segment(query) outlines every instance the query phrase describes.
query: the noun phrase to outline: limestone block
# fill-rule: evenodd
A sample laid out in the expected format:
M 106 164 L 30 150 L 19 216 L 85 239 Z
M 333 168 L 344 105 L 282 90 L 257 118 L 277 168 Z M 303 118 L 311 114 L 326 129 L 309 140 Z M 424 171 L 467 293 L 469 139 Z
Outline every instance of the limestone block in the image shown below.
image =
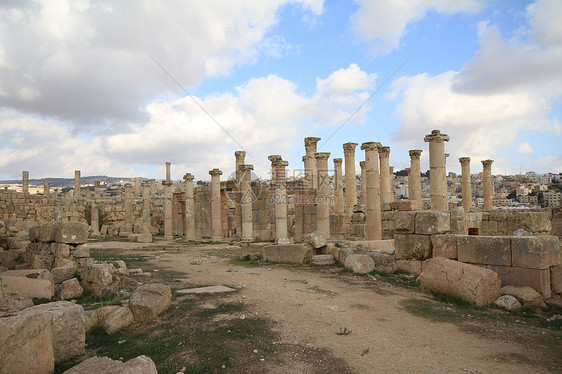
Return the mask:
M 89 374 L 94 373 L 117 374 L 158 374 L 154 362 L 147 356 L 142 355 L 124 363 L 120 361 L 114 360 L 107 357 L 101 357 L 95 356 L 81 362 L 81 363 L 66 371 L 62 374 Z
M 0 278 L 4 284 L 6 284 L 15 291 L 29 298 L 44 298 L 51 299 L 54 295 L 54 284 L 52 275 L 48 270 L 42 269 L 29 269 L 27 270 L 11 270 L 0 273 Z
M 481 235 L 497 235 L 498 233 L 498 222 L 494 221 L 482 221 L 481 224 Z
M 169 286 L 161 284 L 156 283 L 152 284 L 145 284 L 139 287 L 132 295 L 128 305 L 133 314 L 136 321 L 139 322 L 147 322 L 153 320 L 158 315 L 167 309 L 171 304 L 171 290 Z
M 0 278 L 0 316 L 4 316 L 6 315 L 15 313 L 19 311 L 28 307 L 33 306 L 32 300 L 15 291 L 10 287 L 6 283 L 5 285 Z
M 514 297 L 525 307 L 539 307 L 542 301 L 542 298 L 538 292 L 532 288 L 527 286 L 523 287 L 507 286 L 503 286 L 500 291 L 502 295 L 510 295 Z
M 395 253 L 396 259 L 405 259 L 412 260 L 410 259 L 424 260 L 431 257 L 431 253 L 432 253 L 430 236 L 426 235 L 421 235 L 409 234 L 405 235 L 401 234 L 395 234 L 394 242 L 395 244 Z
M 511 266 L 511 254 L 510 237 L 489 236 L 477 236 L 457 235 L 458 257 L 459 261 L 468 263 L 477 264 Z
M 40 312 L 52 315 L 53 327 L 53 338 L 52 343 L 54 350 L 55 362 L 63 361 L 80 354 L 84 352 L 85 348 L 84 311 L 81 305 L 65 301 L 58 301 L 39 305 L 29 308 Z
M 45 269 L 49 270 L 53 267 L 54 261 L 54 256 L 52 255 L 34 255 L 31 263 L 31 267 L 34 269 Z
M 439 234 L 437 235 L 431 235 L 432 251 L 433 257 L 442 257 L 450 259 L 458 259 L 457 235 L 453 234 Z
M 115 271 L 113 264 L 102 263 L 98 264 L 95 263 L 79 269 L 82 285 L 82 286 L 92 291 L 93 294 L 97 296 L 102 296 L 111 288 L 113 281 L 113 274 Z
M 415 234 L 444 234 L 450 232 L 450 216 L 448 212 L 434 211 L 420 211 L 416 213 L 415 222 Z
M 321 254 L 323 255 L 318 255 L 312 256 L 311 263 L 317 265 L 331 265 L 335 264 L 335 260 L 333 255 L 331 254 Z
M 37 239 L 37 241 L 44 242 L 53 242 L 55 241 L 60 224 L 60 222 L 50 222 L 48 223 L 42 224 L 39 228 L 39 235 Z
M 76 266 L 79 268 L 77 269 L 81 269 L 94 264 L 95 262 L 96 261 L 92 258 L 80 258 L 76 259 Z
M 100 325 L 105 332 L 110 335 L 121 330 L 129 325 L 134 322 L 134 316 L 130 309 L 126 307 L 120 307 L 107 316 L 107 317 Z
M 375 261 L 369 255 L 363 254 L 352 254 L 347 257 L 344 264 L 345 268 L 350 269 L 355 273 L 369 273 L 375 270 Z
M 76 271 L 76 266 L 67 266 L 63 267 L 56 267 L 51 270 L 51 271 L 53 278 L 55 284 L 61 283 L 66 280 L 73 278 L 74 275 Z
M 75 260 L 69 258 L 55 257 L 53 266 L 54 268 L 59 267 L 72 267 L 76 266 L 76 264 Z
M 501 283 L 496 274 L 492 271 L 472 265 L 439 257 L 425 261 L 420 277 L 421 285 L 423 289 L 448 295 L 462 299 L 478 306 L 482 306 L 490 304 L 500 296 L 500 289 Z
M 58 229 L 56 233 L 55 241 L 59 243 L 74 244 L 79 244 L 86 243 L 88 236 L 88 225 L 83 222 L 76 222 L 60 221 Z
M 558 265 L 550 268 L 551 276 L 551 285 L 552 293 L 557 294 L 562 294 L 562 265 Z
M 60 290 L 59 297 L 62 300 L 69 300 L 80 297 L 83 293 L 83 289 L 80 285 L 79 281 L 75 278 L 71 278 L 73 279 L 66 280 L 62 282 Z
M 126 275 L 128 275 L 129 271 L 128 271 L 126 263 L 122 260 L 116 260 L 111 262 L 115 269 L 115 273 Z
M 503 309 L 510 311 L 515 311 L 521 309 L 522 305 L 521 304 L 514 296 L 508 295 L 502 295 L 494 301 L 494 303 L 498 308 Z
M 515 286 L 519 287 L 528 286 L 536 290 L 543 298 L 548 299 L 551 295 L 550 270 L 546 269 L 535 269 L 516 267 L 512 267 L 489 265 L 487 268 L 497 273 L 502 282 L 502 286 Z
M 77 245 L 72 252 L 72 255 L 76 258 L 85 258 L 90 257 L 90 252 L 89 248 L 87 244 L 79 244 L 81 245 Z
M 540 233 L 549 233 L 552 228 L 550 217 L 549 217 L 547 212 L 517 212 L 520 216 L 520 220 L 521 224 L 518 228 L 522 228 L 535 234 Z
M 111 313 L 121 307 L 116 305 L 112 305 L 110 306 L 106 306 L 91 310 L 85 310 L 84 313 L 85 328 L 85 332 L 88 333 L 95 327 L 100 325 Z
M 399 211 L 394 213 L 394 228 L 396 232 L 405 233 L 414 233 L 415 227 L 415 223 L 416 211 Z
M 27 308 L 16 315 L 11 317 L 0 318 L 0 373 L 24 373 L 49 374 L 54 371 L 53 324 L 53 315 L 31 308 Z
M 50 249 L 54 256 L 57 257 L 67 258 L 70 257 L 70 247 L 68 244 L 60 243 L 52 243 Z
M 152 243 L 152 234 L 138 234 L 137 239 L 138 242 L 141 243 Z
M 327 241 L 324 235 L 321 231 L 315 231 L 311 233 L 310 233 L 305 236 L 305 242 L 317 249 L 322 247 L 326 245 Z
M 355 247 L 333 247 L 332 252 L 331 252 L 337 262 L 344 264 L 347 257 L 348 256 L 362 251 Z
M 375 270 L 378 271 L 389 274 L 396 272 L 397 268 L 395 254 L 394 256 L 394 251 L 388 250 L 370 250 L 367 254 L 372 258 L 375 264 Z
M 519 237 L 512 237 L 511 241 L 512 255 L 512 262 L 513 266 L 540 269 L 547 269 L 552 266 L 560 265 L 560 245 L 558 237 L 554 236 L 521 236 Z
M 32 242 L 38 242 L 40 239 L 40 225 L 36 226 L 30 227 L 29 232 L 29 240 Z
M 414 211 L 419 209 L 417 201 L 413 200 L 398 200 L 396 201 L 390 202 L 390 205 L 392 210 L 405 211 Z
M 271 245 L 269 245 L 262 247 L 263 259 L 273 262 L 288 263 L 298 263 L 300 264 L 309 262 L 314 254 L 315 250 L 310 244 L 303 244 Z

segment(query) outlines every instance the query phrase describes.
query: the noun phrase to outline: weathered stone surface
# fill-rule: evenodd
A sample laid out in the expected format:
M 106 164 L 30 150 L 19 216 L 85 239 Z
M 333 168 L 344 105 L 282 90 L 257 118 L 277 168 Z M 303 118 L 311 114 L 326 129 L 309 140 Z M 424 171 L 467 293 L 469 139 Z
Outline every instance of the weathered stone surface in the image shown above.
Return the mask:
M 80 270 L 87 267 L 91 265 L 94 265 L 95 261 L 93 258 L 79 258 L 77 259 L 76 260 L 76 265 Z
M 501 283 L 496 274 L 492 271 L 480 267 L 448 259 L 438 257 L 425 261 L 420 277 L 421 285 L 423 289 L 456 297 L 481 307 L 490 304 L 500 296 L 500 287 Z
M 54 284 L 52 275 L 48 270 L 42 269 L 29 269 L 27 270 L 11 270 L 0 273 L 0 278 L 4 284 L 6 284 L 15 291 L 29 298 L 44 298 L 51 299 L 54 295 Z
M 64 374 L 89 374 L 93 373 L 116 374 L 157 374 L 157 370 L 153 361 L 147 356 L 142 355 L 124 363 L 120 361 L 113 360 L 107 357 L 92 357 L 84 361 L 63 373 Z
M 522 305 L 521 304 L 514 296 L 508 295 L 502 295 L 494 301 L 494 304 L 499 308 L 504 309 L 510 311 L 515 311 L 521 309 Z
M 15 291 L 10 287 L 2 282 L 0 278 L 0 316 L 3 316 L 17 312 L 28 307 L 33 306 L 32 300 Z
M 373 260 L 375 264 L 375 270 L 385 273 L 390 274 L 394 273 L 397 269 L 396 260 L 394 253 L 394 251 L 386 250 L 372 250 L 367 253 Z
M 54 256 L 50 255 L 34 255 L 31 263 L 31 267 L 34 269 L 45 269 L 49 270 L 52 269 L 54 262 Z
M 83 222 L 79 222 L 62 221 L 58 222 L 59 226 L 56 233 L 55 241 L 59 243 L 74 244 L 79 244 L 86 243 L 88 236 L 88 225 Z
M 141 243 L 152 243 L 153 239 L 152 238 L 152 234 L 138 234 L 137 239 L 138 242 Z
M 30 243 L 30 241 L 19 237 L 0 237 L 0 247 L 4 248 L 6 250 L 24 250 Z
M 430 236 L 426 235 L 421 235 L 409 234 L 405 235 L 399 234 L 395 234 L 394 242 L 395 244 L 395 253 L 396 259 L 411 259 L 424 260 L 430 258 L 432 253 Z
M 413 200 L 399 200 L 390 202 L 391 210 L 404 211 L 414 211 L 419 209 L 417 201 Z
M 432 253 L 433 257 L 440 257 L 452 259 L 458 259 L 457 235 L 451 234 L 439 234 L 431 236 L 432 248 Z
M 450 216 L 448 212 L 434 211 L 418 211 L 415 218 L 415 234 L 445 234 L 450 232 Z
M 331 265 L 335 264 L 335 260 L 333 255 L 331 254 L 325 254 L 321 255 L 318 255 L 312 256 L 311 263 L 317 265 Z
M 552 293 L 555 294 L 562 294 L 562 265 L 558 265 L 551 268 L 550 267 L 551 277 L 551 285 Z
M 90 257 L 90 252 L 89 248 L 87 244 L 79 244 L 81 245 L 77 245 L 72 252 L 72 255 L 76 258 L 85 258 Z
M 115 269 L 115 273 L 126 275 L 128 275 L 129 271 L 128 271 L 126 263 L 122 260 L 117 260 L 111 262 Z
M 558 237 L 554 236 L 522 236 L 520 237 L 514 237 L 511 239 L 512 259 L 512 265 L 520 267 L 539 269 L 547 269 L 552 266 L 560 265 L 560 245 Z
M 233 288 L 228 287 L 220 285 L 219 285 L 217 286 L 209 286 L 186 289 L 178 290 L 177 291 L 178 294 L 211 294 L 220 293 L 233 292 L 236 290 Z
M 56 236 L 60 226 L 60 222 L 51 222 L 40 225 L 39 230 L 39 234 L 37 240 L 37 241 L 44 242 L 54 242 L 56 238 Z
M 317 249 L 322 247 L 326 245 L 327 241 L 322 232 L 318 231 L 313 231 L 315 232 L 310 233 L 305 236 L 305 242 L 313 247 Z
M 345 260 L 349 255 L 361 252 L 363 251 L 356 247 L 334 247 L 330 249 L 333 251 L 331 252 L 334 257 L 335 260 L 340 263 L 343 264 L 345 263 Z
M 74 259 L 58 257 L 55 257 L 53 267 L 74 267 L 76 266 L 76 262 Z
M 66 266 L 64 267 L 56 267 L 51 270 L 51 271 L 53 278 L 55 284 L 61 283 L 66 280 L 73 278 L 76 271 L 76 266 Z
M 51 246 L 51 251 L 55 257 L 60 257 L 66 258 L 70 257 L 70 247 L 68 244 L 60 243 L 52 243 Z
M 353 212 L 351 216 L 351 221 L 357 223 L 364 222 L 366 217 L 365 213 L 361 212 Z
M 84 311 L 81 305 L 72 303 L 67 301 L 58 301 L 39 305 L 29 308 L 40 312 L 52 315 L 53 327 L 53 338 L 52 343 L 54 350 L 55 361 L 63 361 L 80 354 L 84 352 L 85 346 Z
M 100 326 L 106 333 L 110 335 L 121 330 L 129 325 L 134 322 L 134 315 L 128 307 L 119 307 L 106 317 L 106 319 L 102 322 Z
M 54 368 L 53 329 L 53 315 L 31 308 L 27 308 L 16 315 L 11 317 L 0 318 L 0 373 L 22 373 L 49 374 L 53 372 Z
M 416 211 L 399 211 L 394 213 L 394 227 L 396 232 L 405 233 L 414 233 L 415 227 L 415 223 Z
M 83 288 L 81 286 L 79 282 L 76 278 L 74 278 L 67 280 L 63 281 L 61 287 L 59 297 L 62 300 L 70 300 L 82 296 L 83 292 Z
M 113 265 L 105 263 L 97 264 L 93 264 L 87 266 L 79 271 L 83 288 L 84 287 L 92 291 L 95 295 L 100 296 L 104 295 L 110 289 L 113 282 L 113 274 L 115 270 Z
M 510 267 L 489 265 L 487 268 L 497 273 L 499 278 L 500 278 L 503 286 L 515 286 L 520 287 L 529 286 L 536 290 L 545 299 L 550 298 L 551 294 L 550 273 L 549 269 L 535 269 L 516 267 Z
M 153 320 L 158 315 L 167 309 L 171 304 L 171 288 L 166 285 L 155 283 L 151 284 L 145 284 L 141 286 L 134 292 L 129 300 L 129 307 L 133 314 L 136 321 L 141 322 L 145 322 Z
M 90 332 L 94 327 L 98 326 L 114 311 L 120 307 L 116 305 L 107 306 L 101 307 L 97 309 L 89 310 L 84 311 L 84 315 L 85 329 L 86 333 Z
M 489 236 L 479 236 L 459 235 L 457 237 L 458 255 L 458 261 L 467 263 L 478 264 L 508 266 L 511 266 L 511 254 L 510 237 Z
M 507 286 L 503 286 L 500 291 L 502 295 L 510 295 L 514 297 L 525 307 L 539 307 L 543 299 L 542 298 L 537 291 L 530 287 L 523 287 Z
M 283 263 L 306 263 L 310 261 L 315 252 L 314 247 L 308 244 L 290 244 L 288 245 L 268 245 L 263 247 L 262 250 L 264 260 Z
M 375 268 L 375 263 L 373 259 L 369 255 L 363 254 L 352 254 L 347 257 L 344 264 L 345 268 L 350 269 L 355 273 L 367 273 L 372 272 Z

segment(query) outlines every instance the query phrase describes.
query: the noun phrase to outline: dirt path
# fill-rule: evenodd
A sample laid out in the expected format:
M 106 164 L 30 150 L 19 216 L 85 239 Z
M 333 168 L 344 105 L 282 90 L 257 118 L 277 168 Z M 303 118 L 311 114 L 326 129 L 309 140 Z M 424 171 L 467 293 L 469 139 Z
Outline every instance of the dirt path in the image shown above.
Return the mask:
M 462 316 L 462 323 L 436 322 L 414 315 L 407 310 L 408 303 L 429 300 L 428 296 L 417 291 L 379 281 L 371 277 L 335 274 L 333 269 L 280 266 L 245 267 L 231 264 L 228 259 L 234 252 L 223 246 L 188 246 L 159 242 L 158 246 L 165 246 L 166 250 L 150 252 L 160 267 L 185 273 L 185 282 L 194 285 L 207 285 L 226 284 L 244 286 L 232 298 L 249 306 L 253 313 L 277 322 L 273 327 L 280 333 L 281 343 L 327 350 L 356 373 L 489 373 L 556 372 L 561 369 L 562 356 L 560 335 L 545 329 L 486 321 L 474 321 L 471 315 Z M 297 356 L 285 357 L 282 365 L 273 365 L 262 372 L 307 372 L 306 366 L 315 364 L 303 361 Z M 134 249 L 133 243 L 118 243 L 122 249 Z M 337 335 L 341 329 L 351 330 L 350 335 Z M 110 243 L 95 243 L 103 246 Z

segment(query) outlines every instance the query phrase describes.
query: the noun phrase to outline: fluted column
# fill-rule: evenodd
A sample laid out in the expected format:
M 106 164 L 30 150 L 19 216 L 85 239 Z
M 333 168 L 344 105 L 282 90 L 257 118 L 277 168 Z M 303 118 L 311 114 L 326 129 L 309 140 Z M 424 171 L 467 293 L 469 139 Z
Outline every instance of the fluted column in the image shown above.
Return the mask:
M 328 171 L 328 159 L 331 153 L 325 152 L 315 153 L 318 176 L 317 215 L 317 230 L 322 232 L 326 238 L 330 238 L 329 208 L 330 190 Z
M 349 142 L 344 144 L 343 145 L 344 154 L 345 162 L 345 213 L 350 214 L 352 213 L 353 206 L 357 203 L 357 189 L 356 180 L 355 157 L 355 149 L 358 144 L 356 143 Z
M 343 178 L 342 167 L 342 158 L 333 158 L 335 173 L 335 197 L 336 201 L 335 210 L 335 214 L 338 215 L 344 214 L 344 206 L 343 187 L 343 183 L 342 176 Z
M 142 234 L 151 234 L 151 212 L 150 189 L 150 185 L 151 185 L 149 181 L 145 181 L 141 183 L 142 191 L 143 202 L 142 217 Z
M 381 146 L 381 144 L 377 142 L 366 142 L 362 144 L 361 149 L 365 151 L 365 158 L 366 180 L 367 181 L 366 206 L 367 210 L 366 219 L 367 226 L 366 235 L 366 240 L 378 240 L 382 239 L 382 231 L 380 190 L 379 169 L 378 150 Z
M 193 181 L 194 177 L 191 173 L 187 173 L 183 176 L 185 187 L 185 214 L 184 227 L 183 231 L 184 233 L 184 238 L 188 240 L 192 240 L 196 238 L 195 233 L 195 223 L 194 200 L 194 190 Z
M 171 162 L 167 162 L 165 163 L 166 167 L 166 181 L 171 181 Z
M 390 178 L 389 169 L 389 161 L 390 147 L 384 146 L 379 149 L 380 169 L 380 183 L 381 203 L 389 203 L 393 200 L 391 194 L 389 179 Z
M 448 210 L 448 193 L 446 175 L 446 161 L 444 147 L 444 142 L 450 140 L 449 136 L 445 134 L 441 134 L 440 130 L 433 130 L 431 134 L 425 136 L 424 141 L 429 143 L 430 180 L 430 195 L 431 209 L 442 211 Z
M 235 151 L 235 173 L 236 185 L 237 189 L 235 192 L 235 231 L 237 236 L 241 239 L 242 227 L 242 216 L 241 205 L 240 201 L 243 195 L 241 184 L 242 173 L 240 170 L 240 166 L 244 165 L 245 161 L 246 151 Z
M 366 176 L 365 161 L 360 161 L 359 164 L 360 164 L 361 174 L 361 196 L 360 203 L 364 205 L 366 205 Z
M 465 212 L 470 212 L 472 205 L 471 177 L 470 172 L 470 157 L 462 157 L 458 159 L 461 164 L 462 175 L 461 179 L 462 199 L 462 206 Z
M 164 240 L 173 240 L 173 232 L 172 209 L 172 193 L 171 189 L 173 182 L 166 180 L 162 181 L 164 197 Z
M 253 201 L 251 189 L 251 173 L 253 169 L 253 165 L 248 164 L 244 164 L 239 166 L 241 194 L 242 193 L 240 201 L 241 209 L 241 241 L 245 242 L 249 242 L 253 241 L 253 226 L 252 205 Z
M 422 150 L 409 150 L 410 160 L 410 170 L 411 176 L 409 179 L 409 186 L 412 185 L 411 194 L 409 198 L 411 200 L 417 201 L 418 210 L 422 210 L 423 208 L 421 186 L 421 172 L 420 159 Z
M 44 190 L 43 193 L 44 196 L 49 196 L 50 194 L 50 182 L 44 182 L 43 189 Z
M 318 188 L 317 183 L 317 167 L 316 163 L 315 154 L 317 151 L 317 143 L 322 139 L 318 137 L 308 137 L 304 139 L 305 143 L 305 149 L 306 153 L 305 160 L 305 188 L 315 190 Z
M 23 171 L 22 174 L 22 193 L 24 194 L 28 194 L 29 192 L 29 172 L 27 171 Z
M 211 240 L 216 241 L 223 241 L 222 230 L 222 208 L 220 190 L 220 176 L 223 172 L 216 168 L 208 172 L 211 176 Z
M 483 197 L 484 203 L 483 210 L 493 210 L 493 199 L 492 201 L 493 190 L 491 168 L 493 161 L 489 159 L 482 161 L 483 167 Z
M 74 185 L 74 197 L 80 197 L 81 193 L 80 186 L 81 188 L 80 177 L 80 170 L 75 170 Z

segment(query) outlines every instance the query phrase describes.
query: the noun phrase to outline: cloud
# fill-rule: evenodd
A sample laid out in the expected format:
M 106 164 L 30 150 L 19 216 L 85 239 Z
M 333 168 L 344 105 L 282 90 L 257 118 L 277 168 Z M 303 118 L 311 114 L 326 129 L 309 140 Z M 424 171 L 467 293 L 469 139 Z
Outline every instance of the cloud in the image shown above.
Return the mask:
M 517 149 L 517 152 L 523 154 L 530 154 L 534 153 L 534 149 L 531 147 L 529 143 L 525 142 L 521 143 L 520 143 Z
M 373 43 L 373 48 L 375 52 L 385 51 L 398 48 L 402 37 L 406 32 L 408 24 L 415 23 L 421 19 L 430 11 L 451 15 L 458 13 L 478 13 L 482 8 L 485 0 L 459 0 L 455 1 L 439 0 L 409 0 L 389 1 L 353 0 L 359 5 L 359 9 L 351 18 L 354 29 L 358 35 Z

